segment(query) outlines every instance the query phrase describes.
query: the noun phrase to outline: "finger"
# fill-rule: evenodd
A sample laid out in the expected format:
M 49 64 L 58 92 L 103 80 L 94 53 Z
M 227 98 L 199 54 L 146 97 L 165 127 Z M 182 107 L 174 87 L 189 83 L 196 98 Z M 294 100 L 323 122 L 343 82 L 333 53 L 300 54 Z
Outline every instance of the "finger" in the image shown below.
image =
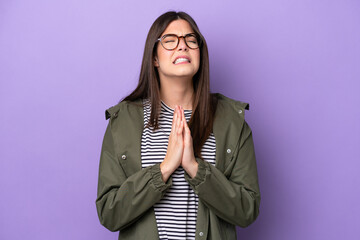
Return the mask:
M 184 114 L 184 110 L 182 106 L 181 109 L 180 114 L 182 123 L 184 120 L 185 119 Z M 183 123 L 183 127 L 185 127 L 184 123 Z
M 182 109 L 182 119 L 184 121 L 184 124 L 186 125 L 185 123 L 186 123 L 186 119 L 184 114 L 184 109 Z M 186 126 L 185 126 L 186 127 Z
M 183 114 L 183 109 L 184 108 L 180 107 L 180 118 L 181 118 L 180 120 L 183 124 L 184 115 L 183 117 L 184 112 Z M 184 125 L 183 125 L 184 127 L 186 126 Z
M 185 141 L 186 141 L 188 137 L 187 134 L 188 134 L 186 129 L 187 127 L 186 121 L 183 119 L 182 121 L 184 126 L 183 129 L 184 142 Z
M 182 107 L 180 105 L 178 109 L 179 113 L 179 122 L 181 123 L 180 126 L 180 130 L 179 128 L 181 134 L 182 132 L 183 134 L 184 128 L 184 124 L 182 120 L 181 115 L 182 109 L 181 111 Z
M 185 139 L 189 138 L 188 137 L 187 135 L 188 133 L 187 128 L 188 128 L 186 120 L 184 113 L 184 109 L 182 108 L 181 118 L 182 118 L 183 127 L 183 131 L 184 135 L 183 133 Z
M 184 114 L 184 110 L 182 107 L 181 116 L 181 121 L 185 122 L 184 123 L 184 124 L 185 129 L 187 125 L 186 124 L 186 119 Z
M 181 134 L 182 134 L 183 130 L 183 121 L 181 121 L 179 128 L 179 129 L 178 133 Z
M 176 129 L 178 133 L 180 131 L 178 130 L 182 130 L 178 128 L 180 128 L 181 120 L 179 113 L 179 110 L 177 106 L 176 110 L 177 112 L 177 116 Z
M 171 131 L 174 132 L 176 131 L 177 115 L 178 115 L 176 111 L 175 111 L 174 111 L 172 124 L 172 128 Z M 176 110 L 176 106 L 175 109 Z

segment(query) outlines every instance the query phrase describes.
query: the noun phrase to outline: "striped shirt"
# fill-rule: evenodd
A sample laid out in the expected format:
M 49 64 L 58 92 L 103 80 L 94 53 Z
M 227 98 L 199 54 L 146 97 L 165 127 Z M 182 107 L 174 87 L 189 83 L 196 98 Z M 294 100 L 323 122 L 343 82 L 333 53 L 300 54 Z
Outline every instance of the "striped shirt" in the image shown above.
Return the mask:
M 162 199 L 154 205 L 154 209 L 159 235 L 159 239 L 195 239 L 196 225 L 198 202 L 198 197 L 194 192 L 184 177 L 184 169 L 180 166 L 172 173 L 172 186 L 166 192 Z M 148 99 L 143 99 L 144 111 L 144 128 L 141 141 L 141 152 L 142 168 L 144 168 L 162 162 L 167 152 L 168 141 L 171 130 L 174 110 L 161 101 L 161 110 L 159 118 L 159 129 L 155 130 L 145 127 L 150 118 L 151 104 Z M 201 151 L 203 159 L 215 165 L 216 144 L 214 135 L 212 133 L 206 141 Z M 184 110 L 185 120 L 189 121 L 193 110 Z

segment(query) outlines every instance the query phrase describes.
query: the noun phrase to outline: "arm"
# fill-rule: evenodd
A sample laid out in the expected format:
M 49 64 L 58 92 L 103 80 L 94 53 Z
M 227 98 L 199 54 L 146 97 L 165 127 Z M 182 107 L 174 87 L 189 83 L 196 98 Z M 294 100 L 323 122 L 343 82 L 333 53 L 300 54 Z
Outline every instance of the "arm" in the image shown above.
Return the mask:
M 161 199 L 167 189 L 171 186 L 172 182 L 171 177 L 166 184 L 162 179 L 159 163 L 143 169 L 128 177 L 127 178 L 115 154 L 113 137 L 111 131 L 111 125 L 109 122 L 104 137 L 101 152 L 99 168 L 98 186 L 97 193 L 96 206 L 99 219 L 102 225 L 111 231 L 118 231 L 123 229 L 130 225 L 143 215 L 148 209 Z
M 233 168 L 228 178 L 218 169 L 208 162 L 197 158 L 198 166 L 198 170 L 195 177 L 191 178 L 186 172 L 185 177 L 203 203 L 219 217 L 230 223 L 243 227 L 250 225 L 257 217 L 259 213 L 260 197 L 256 162 L 252 134 L 250 127 L 244 121 L 244 126 L 238 142 L 238 153 L 234 155 L 234 158 L 227 168 Z

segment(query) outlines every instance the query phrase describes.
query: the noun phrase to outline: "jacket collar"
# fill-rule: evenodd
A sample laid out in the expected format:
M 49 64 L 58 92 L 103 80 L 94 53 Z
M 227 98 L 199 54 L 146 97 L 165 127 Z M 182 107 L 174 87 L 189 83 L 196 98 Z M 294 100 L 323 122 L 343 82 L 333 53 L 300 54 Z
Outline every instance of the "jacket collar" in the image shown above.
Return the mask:
M 226 167 L 232 159 L 237 149 L 241 132 L 243 126 L 245 110 L 249 110 L 249 103 L 238 101 L 225 96 L 219 93 L 215 93 L 218 99 L 218 103 L 215 115 L 213 129 L 213 133 L 215 137 L 216 145 L 216 167 L 226 175 L 231 174 L 226 171 Z M 114 140 L 118 142 L 124 148 L 121 149 L 119 154 L 130 151 L 132 152 L 134 159 L 141 159 L 141 138 L 144 125 L 144 117 L 143 112 L 142 99 L 138 99 L 132 103 L 122 102 L 106 110 L 105 113 L 106 119 L 111 118 L 112 125 L 112 129 L 118 134 L 114 134 Z M 140 160 L 135 163 L 127 164 L 127 170 L 129 175 L 141 170 L 141 160 Z M 133 141 L 124 141 L 124 136 L 131 136 Z M 128 123 L 132 123 L 130 127 Z M 117 117 L 121 114 L 120 118 Z

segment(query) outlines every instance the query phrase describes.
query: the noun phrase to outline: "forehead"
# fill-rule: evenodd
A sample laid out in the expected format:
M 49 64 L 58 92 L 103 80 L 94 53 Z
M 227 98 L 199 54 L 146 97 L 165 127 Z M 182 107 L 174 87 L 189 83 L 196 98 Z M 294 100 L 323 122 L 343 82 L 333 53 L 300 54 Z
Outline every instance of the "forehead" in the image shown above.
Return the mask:
M 190 25 L 187 21 L 182 19 L 177 19 L 179 20 L 175 20 L 170 23 L 165 30 L 162 35 L 166 34 L 170 34 L 183 35 L 194 32 Z

